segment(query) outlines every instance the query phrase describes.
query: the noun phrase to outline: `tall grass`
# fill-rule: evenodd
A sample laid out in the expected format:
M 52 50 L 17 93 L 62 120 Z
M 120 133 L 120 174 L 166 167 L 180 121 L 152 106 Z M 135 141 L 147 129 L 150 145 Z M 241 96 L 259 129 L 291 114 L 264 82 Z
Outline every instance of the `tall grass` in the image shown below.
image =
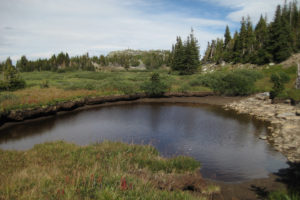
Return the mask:
M 203 199 L 206 193 L 204 187 L 202 193 L 198 193 L 198 197 L 194 196 L 190 192 L 180 190 L 170 191 L 166 189 L 159 189 L 153 177 L 159 182 L 163 181 L 167 181 L 166 177 L 174 177 L 178 174 L 190 174 L 195 172 L 200 166 L 198 162 L 188 157 L 179 157 L 171 159 L 165 159 L 159 156 L 158 152 L 151 146 L 130 145 L 121 143 L 104 142 L 104 143 L 81 147 L 63 142 L 54 142 L 37 145 L 32 149 L 27 151 L 6 151 L 0 150 L 0 199 L 168 199 L 172 200 L 181 199 Z

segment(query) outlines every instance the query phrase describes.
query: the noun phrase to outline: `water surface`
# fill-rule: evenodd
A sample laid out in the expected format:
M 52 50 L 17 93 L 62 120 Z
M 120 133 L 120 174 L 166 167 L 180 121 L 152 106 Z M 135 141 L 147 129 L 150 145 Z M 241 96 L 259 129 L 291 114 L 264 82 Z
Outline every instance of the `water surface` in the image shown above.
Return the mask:
M 258 178 L 263 178 L 267 177 L 269 173 L 276 172 L 280 169 L 287 167 L 286 160 L 280 153 L 275 151 L 271 146 L 264 141 L 258 139 L 259 135 L 266 134 L 266 124 L 254 120 L 244 115 L 238 115 L 232 112 L 224 110 L 218 107 L 205 105 L 169 104 L 156 103 L 152 104 L 123 105 L 95 108 L 91 110 L 78 111 L 50 117 L 46 119 L 17 124 L 7 128 L 0 130 L 0 148 L 5 149 L 10 149 L 25 150 L 31 148 L 36 144 L 43 143 L 47 141 L 63 140 L 83 145 L 107 140 L 141 144 L 152 144 L 160 151 L 162 155 L 170 157 L 176 155 L 189 155 L 200 161 L 202 165 L 201 173 L 207 178 L 229 182 L 242 181 Z

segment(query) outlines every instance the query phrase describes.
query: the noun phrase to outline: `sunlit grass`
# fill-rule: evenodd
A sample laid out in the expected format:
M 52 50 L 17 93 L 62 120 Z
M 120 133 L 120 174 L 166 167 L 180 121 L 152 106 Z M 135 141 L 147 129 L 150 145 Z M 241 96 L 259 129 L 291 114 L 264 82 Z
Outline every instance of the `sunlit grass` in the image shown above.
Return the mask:
M 170 191 L 166 188 L 160 190 L 157 184 L 163 180 L 166 181 L 172 177 L 172 182 L 176 181 L 176 177 L 180 175 L 181 178 L 177 181 L 181 182 L 185 175 L 189 175 L 199 169 L 200 164 L 192 158 L 185 157 L 181 157 L 170 159 L 165 159 L 159 156 L 158 152 L 151 146 L 129 145 L 128 144 L 107 142 L 83 147 L 63 142 L 55 142 L 36 145 L 33 149 L 26 151 L 6 151 L 0 150 L 0 199 L 168 199 L 172 200 L 181 199 L 202 199 L 220 190 L 215 186 L 202 187 L 202 191 L 199 191 L 198 197 L 194 196 L 189 192 L 180 190 Z M 200 198 L 199 194 L 203 194 Z

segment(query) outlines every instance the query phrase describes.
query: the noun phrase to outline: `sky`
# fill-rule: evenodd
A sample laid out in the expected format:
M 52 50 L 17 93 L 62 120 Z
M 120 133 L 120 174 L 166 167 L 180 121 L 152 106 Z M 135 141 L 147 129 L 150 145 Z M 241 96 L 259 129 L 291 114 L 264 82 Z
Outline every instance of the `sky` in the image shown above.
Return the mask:
M 129 49 L 139 49 L 143 50 L 160 49 L 169 50 L 176 40 L 176 35 L 186 39 L 192 27 L 200 46 L 200 51 L 202 55 L 209 41 L 218 37 L 223 37 L 226 25 L 230 27 L 232 33 L 239 28 L 241 17 L 249 15 L 255 25 L 261 14 L 266 15 L 272 21 L 277 4 L 283 4 L 285 0 L 0 0 L 0 61 L 4 61 L 9 56 L 14 62 L 24 55 L 29 59 L 46 58 L 61 52 L 68 52 L 70 56 L 81 55 L 87 53 L 91 56 L 105 55 L 111 51 Z

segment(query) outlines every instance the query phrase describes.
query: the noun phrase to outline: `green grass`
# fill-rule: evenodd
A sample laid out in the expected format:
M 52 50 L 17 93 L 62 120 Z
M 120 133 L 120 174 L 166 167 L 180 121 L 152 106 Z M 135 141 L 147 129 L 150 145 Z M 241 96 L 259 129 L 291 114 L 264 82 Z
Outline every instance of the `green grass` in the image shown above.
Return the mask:
M 287 194 L 287 192 L 281 191 L 273 191 L 275 192 L 271 192 L 268 196 L 267 200 L 300 200 L 300 194 Z
M 96 72 L 80 71 L 60 73 L 42 71 L 44 72 L 26 72 L 21 74 L 26 82 L 26 88 L 21 90 L 10 92 L 0 92 L 0 111 L 31 108 L 39 107 L 45 105 L 52 105 L 58 102 L 84 98 L 88 96 L 93 96 L 97 97 L 102 96 L 118 95 L 142 93 L 141 86 L 150 78 L 154 71 L 107 71 Z M 206 82 L 211 82 L 216 85 L 212 74 L 202 74 L 198 72 L 192 75 L 179 76 L 177 72 L 172 72 L 160 69 L 156 71 L 160 74 L 161 80 L 170 87 L 167 92 L 207 92 L 215 89 Z M 247 85 L 251 90 L 242 92 L 244 95 L 259 92 L 271 91 L 273 85 L 270 80 L 271 74 L 276 72 L 283 71 L 289 75 L 290 81 L 285 85 L 286 89 L 278 96 L 281 98 L 290 98 L 296 101 L 300 101 L 300 90 L 294 89 L 296 77 L 296 66 L 285 68 L 281 66 L 266 66 L 256 70 L 263 76 L 255 81 L 253 88 L 252 83 Z M 229 67 L 215 72 L 215 74 L 228 74 L 230 71 Z M 231 85 L 236 84 L 236 81 L 231 81 Z M 240 91 L 232 93 L 236 95 Z M 225 94 L 233 92 L 226 91 Z M 238 86 L 237 90 L 242 90 Z M 246 71 L 250 72 L 252 70 L 243 70 Z M 239 79 L 238 81 L 245 82 Z M 222 86 L 225 84 L 218 84 Z
M 296 90 L 295 87 L 295 83 L 297 75 L 297 66 L 292 66 L 285 68 L 284 68 L 280 65 L 276 65 L 278 66 L 266 67 L 262 68 L 261 71 L 264 77 L 256 82 L 256 87 L 259 92 L 271 91 L 272 89 L 273 84 L 270 80 L 270 78 L 273 73 L 284 72 L 290 77 L 290 81 L 289 82 L 285 84 L 285 90 L 279 96 L 279 98 L 281 98 L 285 99 L 290 98 L 296 101 L 300 101 L 300 90 Z
M 81 147 L 76 145 L 63 142 L 54 142 L 37 145 L 28 151 L 6 151 L 0 150 L 0 199 L 108 199 L 168 199 L 173 200 L 180 199 L 204 199 L 215 192 L 219 192 L 219 188 L 215 186 L 202 187 L 196 196 L 189 192 L 178 189 L 170 191 L 167 186 L 163 188 L 158 187 L 159 183 L 166 183 L 171 179 L 170 184 L 176 182 L 180 183 L 186 175 L 189 176 L 199 169 L 200 164 L 192 158 L 186 157 L 179 157 L 168 159 L 160 157 L 157 151 L 151 146 L 130 145 L 122 143 L 105 142 L 98 144 Z

